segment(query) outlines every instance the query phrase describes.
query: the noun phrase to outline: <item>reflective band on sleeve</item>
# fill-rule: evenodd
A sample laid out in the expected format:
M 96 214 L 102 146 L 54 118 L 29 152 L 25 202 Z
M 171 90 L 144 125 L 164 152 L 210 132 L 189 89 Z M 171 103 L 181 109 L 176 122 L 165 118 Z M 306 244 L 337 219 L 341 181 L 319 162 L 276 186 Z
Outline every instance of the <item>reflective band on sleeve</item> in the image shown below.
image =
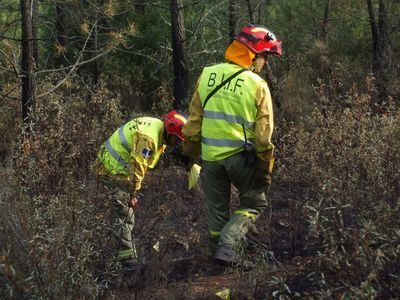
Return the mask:
M 253 219 L 251 220 L 255 221 L 258 215 L 245 210 L 237 210 L 233 212 L 235 213 L 233 214 L 238 215 L 243 215 L 247 217 Z
M 119 251 L 118 254 L 118 259 L 122 259 L 131 258 L 135 256 L 135 250 L 131 248 L 128 249 Z
M 118 135 L 121 141 L 122 145 L 127 151 L 128 153 L 132 150 L 130 148 L 127 140 L 124 133 L 124 129 L 125 125 L 121 127 L 120 128 L 118 131 Z
M 127 167 L 128 165 L 128 163 L 121 157 L 119 155 L 112 147 L 109 140 L 107 140 L 106 143 L 106 147 L 108 151 L 114 159 L 118 161 L 122 166 Z
M 202 143 L 212 146 L 222 146 L 237 148 L 243 147 L 245 143 L 244 140 L 234 140 L 222 139 L 208 138 L 202 137 Z
M 214 238 L 219 237 L 220 237 L 221 233 L 222 232 L 217 231 L 209 230 L 210 236 Z
M 223 120 L 224 120 L 231 123 L 240 124 L 244 124 L 246 128 L 253 129 L 255 128 L 255 122 L 249 122 L 240 116 L 222 113 L 222 112 L 209 111 L 205 110 L 204 113 L 204 118 Z

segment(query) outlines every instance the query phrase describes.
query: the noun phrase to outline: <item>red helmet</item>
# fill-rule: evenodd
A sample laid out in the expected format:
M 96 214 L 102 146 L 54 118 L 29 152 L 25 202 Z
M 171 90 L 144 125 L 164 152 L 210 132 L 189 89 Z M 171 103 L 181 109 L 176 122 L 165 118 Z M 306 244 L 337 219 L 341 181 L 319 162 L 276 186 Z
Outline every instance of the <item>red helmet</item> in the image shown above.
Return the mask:
M 173 110 L 167 114 L 163 115 L 163 119 L 164 125 L 168 134 L 171 135 L 175 135 L 181 139 L 183 142 L 184 138 L 184 137 L 182 133 L 182 129 L 185 124 L 186 124 L 187 120 L 187 116 L 181 112 L 177 110 Z
M 250 24 L 242 28 L 241 32 L 237 35 L 235 39 L 245 45 L 257 54 L 263 53 L 278 56 L 282 55 L 281 41 L 277 40 L 276 35 L 268 29 L 264 27 L 259 25 Z

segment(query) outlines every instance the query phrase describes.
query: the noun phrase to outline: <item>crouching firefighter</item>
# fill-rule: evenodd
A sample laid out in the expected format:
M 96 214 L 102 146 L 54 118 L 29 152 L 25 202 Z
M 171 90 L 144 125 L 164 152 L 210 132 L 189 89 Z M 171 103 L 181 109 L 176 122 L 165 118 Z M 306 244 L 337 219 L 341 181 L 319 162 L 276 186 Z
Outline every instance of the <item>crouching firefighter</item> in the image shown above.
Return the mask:
M 112 218 L 113 230 L 118 244 L 117 249 L 117 256 L 125 268 L 134 267 L 137 261 L 137 254 L 132 238 L 132 231 L 134 226 L 135 216 L 135 210 L 139 204 L 137 196 L 138 191 L 140 191 L 143 180 L 147 171 L 155 167 L 160 157 L 167 146 L 176 146 L 183 141 L 182 129 L 187 120 L 186 116 L 182 113 L 174 110 L 163 116 L 161 120 L 157 118 L 149 117 L 140 117 L 133 119 L 115 131 L 103 144 L 97 156 L 97 160 L 99 164 L 99 174 L 103 175 L 106 187 L 111 190 L 113 209 Z
M 273 112 L 270 92 L 266 82 L 258 75 L 267 61 L 269 55 L 281 56 L 281 43 L 270 30 L 262 26 L 251 24 L 243 28 L 226 50 L 225 55 L 227 62 L 204 68 L 197 82 L 197 87 L 190 104 L 188 121 L 182 130 L 184 135 L 183 154 L 191 158 L 188 168 L 193 164 L 201 148 L 201 157 L 203 161 L 204 179 L 204 190 L 208 223 L 209 253 L 218 263 L 237 264 L 245 235 L 250 228 L 267 206 L 266 191 L 270 185 L 273 162 L 273 154 L 274 146 L 271 142 L 273 127 Z M 230 214 L 230 205 L 231 183 L 237 188 L 240 194 L 240 206 Z

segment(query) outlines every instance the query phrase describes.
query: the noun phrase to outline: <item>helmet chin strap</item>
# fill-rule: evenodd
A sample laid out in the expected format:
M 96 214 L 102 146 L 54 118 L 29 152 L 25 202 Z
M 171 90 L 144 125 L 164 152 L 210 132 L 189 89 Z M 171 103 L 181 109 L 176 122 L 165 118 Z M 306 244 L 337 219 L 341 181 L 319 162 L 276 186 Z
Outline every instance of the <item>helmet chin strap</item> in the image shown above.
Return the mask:
M 164 126 L 163 139 L 163 143 L 166 144 L 169 137 L 169 135 L 165 127 Z

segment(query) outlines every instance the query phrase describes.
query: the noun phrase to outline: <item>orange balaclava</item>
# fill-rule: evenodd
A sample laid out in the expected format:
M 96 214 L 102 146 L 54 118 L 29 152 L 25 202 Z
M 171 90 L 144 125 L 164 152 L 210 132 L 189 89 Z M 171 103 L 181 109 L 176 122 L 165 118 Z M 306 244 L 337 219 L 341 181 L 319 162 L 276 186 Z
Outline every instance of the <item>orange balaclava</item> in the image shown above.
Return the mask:
M 235 40 L 228 46 L 228 47 L 225 53 L 225 56 L 226 60 L 230 61 L 243 67 L 246 68 L 250 67 L 255 56 L 255 53 L 253 52 L 243 44 L 242 43 Z

